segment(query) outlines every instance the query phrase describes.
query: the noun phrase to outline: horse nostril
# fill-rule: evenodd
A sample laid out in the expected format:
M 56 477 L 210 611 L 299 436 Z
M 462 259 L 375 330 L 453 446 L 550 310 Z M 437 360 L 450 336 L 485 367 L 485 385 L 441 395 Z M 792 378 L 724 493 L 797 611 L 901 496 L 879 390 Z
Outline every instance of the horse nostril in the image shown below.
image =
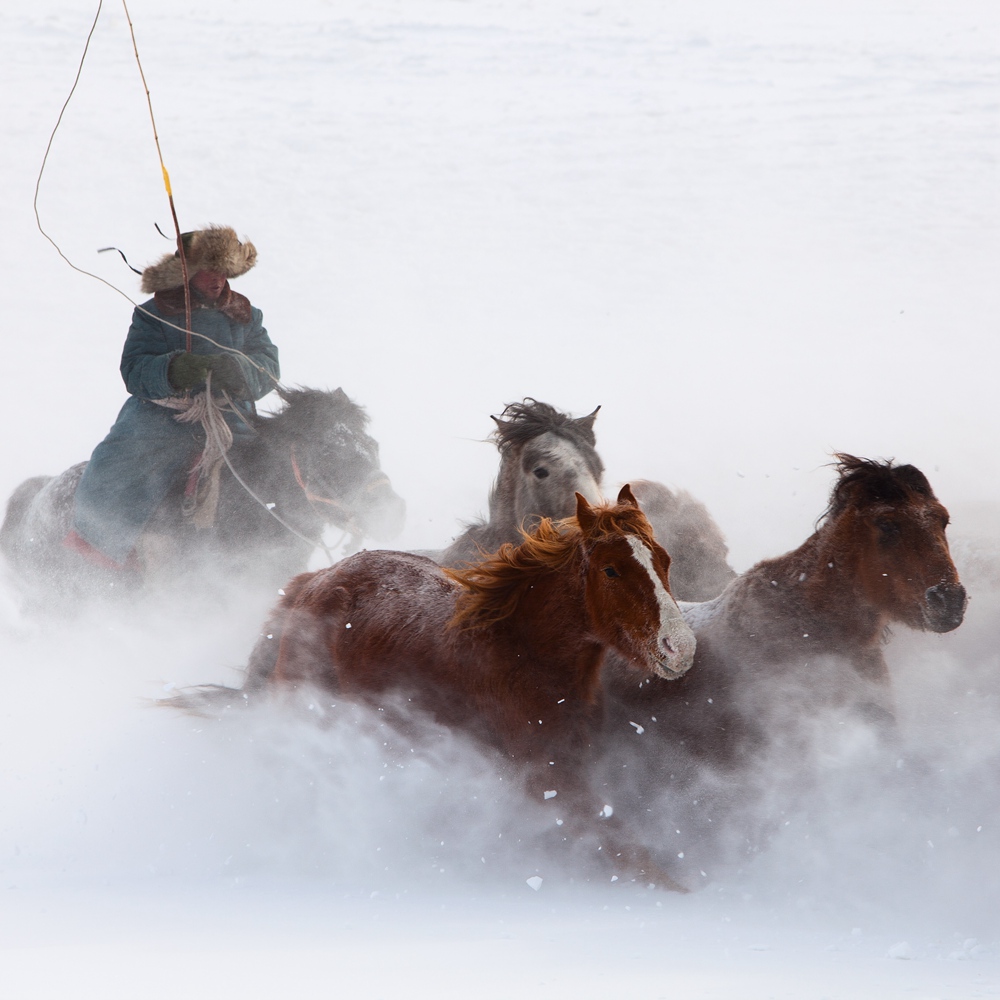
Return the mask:
M 964 586 L 959 583 L 942 583 L 927 589 L 925 595 L 928 605 L 935 616 L 950 621 L 960 622 L 964 614 L 967 604 L 967 594 Z
M 931 587 L 926 592 L 927 600 L 934 606 L 950 610 L 964 608 L 966 600 L 966 592 L 964 586 L 957 584 L 944 583 Z

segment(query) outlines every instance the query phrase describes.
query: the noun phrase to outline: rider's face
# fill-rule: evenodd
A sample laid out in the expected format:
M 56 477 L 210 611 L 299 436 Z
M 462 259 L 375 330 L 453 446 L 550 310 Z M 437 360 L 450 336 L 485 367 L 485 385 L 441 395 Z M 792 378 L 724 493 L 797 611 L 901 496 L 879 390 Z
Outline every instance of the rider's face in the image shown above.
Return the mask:
M 190 284 L 201 296 L 210 301 L 216 300 L 224 289 L 227 280 L 225 275 L 220 272 L 212 270 L 200 270 L 190 280 Z

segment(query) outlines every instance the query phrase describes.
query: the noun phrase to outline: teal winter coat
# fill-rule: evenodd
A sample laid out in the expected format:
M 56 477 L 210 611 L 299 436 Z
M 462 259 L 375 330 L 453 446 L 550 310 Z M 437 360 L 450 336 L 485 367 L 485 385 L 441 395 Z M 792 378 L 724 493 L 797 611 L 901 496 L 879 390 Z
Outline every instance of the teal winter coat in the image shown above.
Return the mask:
M 170 385 L 167 372 L 171 358 L 185 350 L 185 334 L 182 328 L 184 324 L 183 291 L 177 289 L 160 293 L 135 310 L 119 366 L 129 395 L 107 437 L 97 446 L 85 470 L 75 495 L 74 529 L 81 538 L 119 565 L 124 565 L 148 519 L 165 498 L 171 487 L 185 476 L 204 449 L 205 437 L 200 425 L 180 424 L 175 418 L 176 411 L 151 401 L 181 395 Z M 272 391 L 279 376 L 278 352 L 262 324 L 262 314 L 245 297 L 231 291 L 228 285 L 212 307 L 192 303 L 192 352 L 196 354 L 223 354 L 222 348 L 236 348 L 255 363 L 236 355 L 250 398 L 236 403 L 248 414 L 253 410 L 252 402 Z M 236 436 L 249 433 L 245 423 L 232 413 L 225 418 Z

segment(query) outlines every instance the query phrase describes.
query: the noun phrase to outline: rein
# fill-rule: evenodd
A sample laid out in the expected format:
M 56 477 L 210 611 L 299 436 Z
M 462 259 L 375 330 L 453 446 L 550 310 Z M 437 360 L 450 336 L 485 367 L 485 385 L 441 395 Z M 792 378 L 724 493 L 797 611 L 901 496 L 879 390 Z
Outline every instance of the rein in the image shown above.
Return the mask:
M 343 515 L 342 520 L 344 522 L 341 526 L 345 533 L 349 532 L 353 541 L 359 537 L 356 529 L 357 525 L 354 517 L 342 502 L 316 494 L 311 490 L 302 473 L 297 458 L 295 446 L 293 443 L 290 447 L 290 457 L 292 469 L 297 483 L 302 490 L 308 502 L 315 508 L 315 503 L 323 503 L 333 508 Z
M 221 415 L 221 409 L 212 399 L 206 402 L 206 407 L 209 411 L 218 410 L 218 419 L 203 420 L 201 415 L 189 417 L 189 421 L 196 420 L 202 424 L 206 434 L 206 454 L 210 451 L 216 456 L 215 461 L 224 463 L 236 481 L 253 500 L 290 533 L 310 546 L 321 548 L 331 565 L 337 561 L 322 538 L 310 538 L 283 519 L 274 509 L 274 505 L 268 503 L 258 496 L 235 469 L 228 455 L 228 450 L 232 440 L 232 433 Z M 311 506 L 321 502 L 336 508 L 346 516 L 347 525 L 342 526 L 343 534 L 337 543 L 338 547 L 348 532 L 352 541 L 359 537 L 353 527 L 354 519 L 342 504 L 335 500 L 317 495 L 311 491 L 305 481 L 298 463 L 294 443 L 291 447 L 291 464 L 296 481 Z M 234 412 L 239 412 L 227 399 Z M 204 395 L 210 395 L 207 389 Z M 187 415 L 182 413 L 177 418 Z M 204 455 L 199 465 L 204 461 Z
M 223 460 L 232 475 L 250 497 L 258 503 L 265 511 L 294 536 L 314 547 L 320 547 L 323 551 L 331 565 L 336 562 L 331 551 L 321 538 L 317 539 L 310 538 L 303 534 L 291 525 L 275 512 L 272 505 L 262 500 L 241 477 L 236 471 L 229 458 L 228 454 L 223 453 Z

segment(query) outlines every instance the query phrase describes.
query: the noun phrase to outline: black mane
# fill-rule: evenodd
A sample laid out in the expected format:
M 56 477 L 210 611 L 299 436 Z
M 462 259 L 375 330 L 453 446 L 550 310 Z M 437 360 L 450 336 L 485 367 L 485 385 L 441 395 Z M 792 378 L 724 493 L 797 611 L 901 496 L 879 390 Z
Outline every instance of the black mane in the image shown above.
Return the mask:
M 492 437 L 502 455 L 513 445 L 525 443 L 545 433 L 552 433 L 567 440 L 585 453 L 592 472 L 598 481 L 604 473 L 604 465 L 596 451 L 596 438 L 593 428 L 595 418 L 600 406 L 587 416 L 575 418 L 531 397 L 525 397 L 522 401 L 507 404 L 499 417 L 492 417 L 497 425 Z
M 299 387 L 295 388 L 280 387 L 276 390 L 284 405 L 274 414 L 257 416 L 256 421 L 258 428 L 266 424 L 271 428 L 297 437 L 306 432 L 314 432 L 315 428 L 336 423 L 343 425 L 349 433 L 360 435 L 365 434 L 370 419 L 363 407 L 351 401 L 341 387 L 331 391 Z
M 833 489 L 828 509 L 822 518 L 835 517 L 850 505 L 883 503 L 898 504 L 907 502 L 915 493 L 924 498 L 933 498 L 934 494 L 925 475 L 913 465 L 895 465 L 893 459 L 881 460 L 859 458 L 845 453 L 835 453 L 836 467 L 840 477 Z

